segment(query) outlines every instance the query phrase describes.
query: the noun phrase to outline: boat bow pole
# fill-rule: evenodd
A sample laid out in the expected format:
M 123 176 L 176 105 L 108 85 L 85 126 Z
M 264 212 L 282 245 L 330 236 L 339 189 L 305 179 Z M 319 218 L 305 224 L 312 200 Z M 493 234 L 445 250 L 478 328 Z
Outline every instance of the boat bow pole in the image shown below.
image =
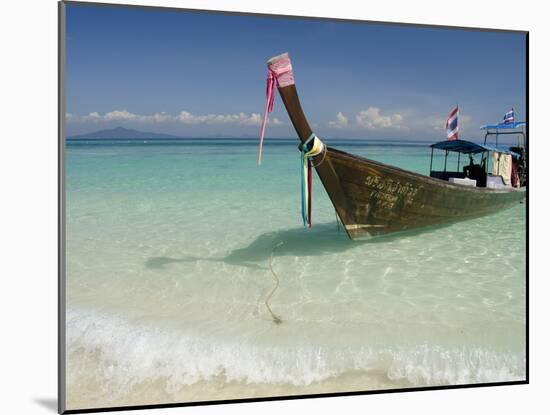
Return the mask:
M 336 172 L 330 161 L 330 148 L 323 144 L 321 140 L 314 134 L 303 112 L 298 95 L 291 61 L 288 52 L 271 58 L 267 62 L 268 73 L 267 77 L 266 96 L 267 100 L 261 127 L 258 157 L 258 164 L 261 164 L 261 155 L 268 113 L 272 112 L 274 100 L 274 91 L 276 86 L 292 123 L 301 143 L 300 149 L 302 153 L 302 192 L 303 196 L 302 213 L 304 224 L 310 226 L 311 222 L 311 182 L 306 184 L 306 178 L 311 175 L 311 167 L 315 168 L 331 200 L 342 223 L 348 223 L 353 220 L 348 206 L 348 202 L 340 185 L 340 181 Z

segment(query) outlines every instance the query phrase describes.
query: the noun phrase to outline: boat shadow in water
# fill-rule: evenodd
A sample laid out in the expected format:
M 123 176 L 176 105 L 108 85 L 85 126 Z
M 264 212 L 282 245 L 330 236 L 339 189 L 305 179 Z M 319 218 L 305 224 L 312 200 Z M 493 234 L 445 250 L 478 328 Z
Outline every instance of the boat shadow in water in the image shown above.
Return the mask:
M 199 261 L 220 262 L 236 266 L 243 266 L 251 268 L 264 270 L 268 269 L 267 262 L 275 250 L 274 256 L 296 256 L 300 257 L 328 255 L 343 252 L 363 245 L 375 243 L 389 243 L 403 237 L 418 235 L 433 231 L 435 227 L 431 227 L 357 240 L 350 240 L 342 228 L 337 229 L 336 222 L 319 224 L 310 229 L 294 228 L 265 233 L 259 236 L 248 245 L 244 247 L 235 249 L 224 257 L 206 257 L 188 256 L 179 258 L 165 257 L 151 257 L 146 260 L 145 267 L 151 269 L 163 269 L 167 266 L 176 263 L 186 263 Z
M 266 263 L 276 246 L 275 256 L 317 256 L 340 252 L 357 246 L 359 242 L 350 240 L 342 229 L 338 230 L 335 223 L 318 224 L 313 229 L 296 228 L 286 229 L 262 234 L 246 246 L 232 250 L 226 257 L 206 257 L 188 256 L 180 258 L 162 257 L 151 257 L 146 260 L 145 267 L 152 269 L 162 269 L 171 264 L 200 261 L 221 262 L 231 265 L 240 266 L 264 270 L 268 268 Z

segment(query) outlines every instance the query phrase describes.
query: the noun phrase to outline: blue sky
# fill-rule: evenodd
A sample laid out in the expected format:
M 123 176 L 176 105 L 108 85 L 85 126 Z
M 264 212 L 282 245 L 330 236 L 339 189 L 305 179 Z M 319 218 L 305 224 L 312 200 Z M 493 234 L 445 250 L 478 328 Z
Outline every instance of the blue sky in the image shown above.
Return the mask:
M 448 113 L 458 102 L 461 114 L 460 125 L 462 139 L 480 138 L 479 125 L 499 121 L 510 107 L 514 107 L 517 119 L 525 117 L 525 38 L 523 34 L 410 27 L 390 25 L 265 17 L 69 4 L 67 8 L 67 131 L 70 135 L 119 126 L 189 137 L 234 136 L 252 137 L 258 135 L 259 123 L 265 104 L 265 61 L 273 55 L 288 51 L 292 59 L 297 86 L 306 115 L 319 137 L 436 140 L 445 138 L 444 123 Z M 266 137 L 295 137 L 294 133 L 282 104 L 277 96 Z

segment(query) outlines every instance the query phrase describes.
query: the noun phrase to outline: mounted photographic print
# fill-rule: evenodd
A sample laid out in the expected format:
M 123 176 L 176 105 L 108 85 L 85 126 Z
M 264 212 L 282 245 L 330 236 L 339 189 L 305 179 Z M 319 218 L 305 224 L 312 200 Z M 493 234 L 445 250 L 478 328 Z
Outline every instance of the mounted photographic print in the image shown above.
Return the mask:
M 527 383 L 527 193 L 528 181 L 527 32 L 447 27 L 74 2 L 60 2 L 60 412 L 65 412 L 363 393 Z

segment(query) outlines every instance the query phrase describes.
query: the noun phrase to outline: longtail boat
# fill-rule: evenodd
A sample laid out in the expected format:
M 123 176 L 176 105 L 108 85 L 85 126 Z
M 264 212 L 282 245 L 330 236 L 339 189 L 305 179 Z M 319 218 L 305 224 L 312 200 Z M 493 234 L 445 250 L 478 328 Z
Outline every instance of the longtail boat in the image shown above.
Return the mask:
M 261 146 L 265 129 L 266 114 L 273 108 L 273 91 L 276 86 L 301 143 L 300 148 L 316 171 L 348 236 L 352 239 L 401 231 L 469 219 L 492 213 L 520 202 L 526 195 L 525 140 L 522 146 L 504 148 L 487 144 L 487 135 L 483 145 L 463 140 L 442 141 L 431 146 L 432 158 L 429 177 L 366 158 L 353 155 L 325 145 L 313 132 L 304 114 L 299 99 L 289 56 L 285 53 L 268 59 L 268 100 L 262 126 L 258 163 L 261 161 Z M 488 172 L 488 158 L 491 153 L 494 160 L 513 158 L 516 168 L 520 170 L 521 183 L 515 183 L 516 187 L 505 181 L 503 175 Z M 450 153 L 465 154 L 470 157 L 470 164 L 459 171 L 460 160 L 457 164 L 457 171 L 447 171 L 447 158 Z M 432 170 L 434 149 L 445 151 L 445 166 L 443 171 Z M 481 155 L 481 163 L 473 163 L 473 155 Z M 496 129 L 498 134 L 499 125 L 484 127 L 488 130 Z M 514 123 L 513 128 L 523 127 L 526 123 Z M 504 126 L 511 132 L 512 126 Z M 494 161 L 500 167 L 500 161 Z

